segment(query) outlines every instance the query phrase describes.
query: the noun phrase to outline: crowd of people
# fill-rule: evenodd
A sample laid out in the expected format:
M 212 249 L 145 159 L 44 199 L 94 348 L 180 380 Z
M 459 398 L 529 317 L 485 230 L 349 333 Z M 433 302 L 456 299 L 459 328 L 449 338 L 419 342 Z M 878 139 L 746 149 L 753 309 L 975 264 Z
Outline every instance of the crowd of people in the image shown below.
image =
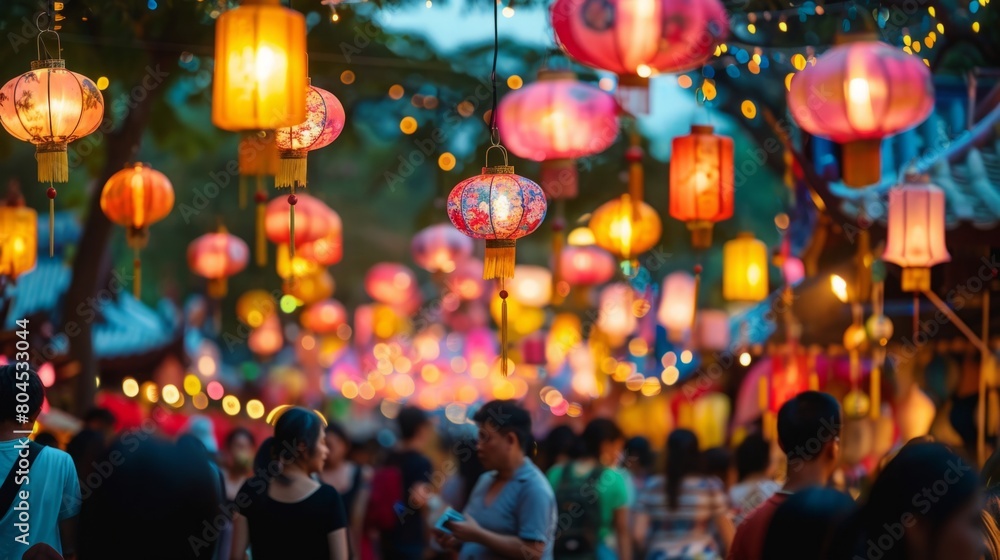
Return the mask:
M 831 395 L 803 392 L 784 404 L 777 415 L 777 441 L 772 444 L 756 433 L 745 436 L 735 448 L 702 449 L 694 432 L 675 428 L 666 440 L 661 466 L 649 440 L 627 436 L 611 419 L 595 418 L 579 433 L 562 425 L 536 443 L 530 413 L 513 401 L 491 401 L 474 413 L 477 437 L 440 438 L 433 419 L 420 409 L 403 406 L 395 418 L 399 440 L 390 450 L 355 442 L 344 428 L 305 408 L 289 408 L 273 422 L 273 435 L 260 442 L 244 427 L 223 435 L 221 449 L 210 419 L 194 415 L 180 437 L 168 438 L 153 429 L 115 431 L 115 416 L 100 408 L 87 415 L 83 429 L 60 451 L 57 439 L 41 433 L 31 443 L 18 432 L 38 418 L 45 392 L 37 376 L 9 366 L 0 366 L 0 476 L 8 473 L 0 491 L 0 560 L 66 559 L 357 560 L 486 560 L 500 558 L 555 560 L 771 560 L 794 559 L 847 560 L 1000 560 L 1000 460 L 993 459 L 981 474 L 951 448 L 924 438 L 901 445 L 882 461 L 867 492 L 857 500 L 832 483 L 840 465 L 841 408 Z M 430 459 L 436 441 L 447 456 L 442 460 Z

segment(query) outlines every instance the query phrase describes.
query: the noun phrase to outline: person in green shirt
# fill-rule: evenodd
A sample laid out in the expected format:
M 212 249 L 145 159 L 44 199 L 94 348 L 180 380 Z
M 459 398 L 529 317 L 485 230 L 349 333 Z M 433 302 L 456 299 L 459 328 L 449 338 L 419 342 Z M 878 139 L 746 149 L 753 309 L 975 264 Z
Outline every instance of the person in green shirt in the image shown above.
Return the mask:
M 624 445 L 624 437 L 618 426 L 611 420 L 601 418 L 590 421 L 581 435 L 583 454 L 568 463 L 552 467 L 546 475 L 556 494 L 559 516 L 554 556 L 556 560 L 632 560 L 632 545 L 628 531 L 628 483 L 617 467 Z M 596 533 L 596 542 L 588 542 L 585 535 Z

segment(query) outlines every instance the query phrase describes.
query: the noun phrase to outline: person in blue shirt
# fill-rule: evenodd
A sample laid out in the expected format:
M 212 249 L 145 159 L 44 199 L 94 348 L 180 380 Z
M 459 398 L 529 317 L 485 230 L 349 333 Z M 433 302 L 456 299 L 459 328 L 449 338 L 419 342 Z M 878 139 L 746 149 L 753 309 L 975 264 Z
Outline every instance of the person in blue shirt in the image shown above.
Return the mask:
M 473 489 L 463 513 L 464 520 L 447 522 L 446 526 L 452 533 L 437 532 L 437 539 L 442 546 L 459 549 L 459 560 L 489 560 L 499 558 L 519 558 L 541 560 L 553 560 L 552 550 L 557 524 L 557 514 L 555 496 L 544 474 L 527 456 L 535 446 L 531 434 L 531 420 L 528 412 L 511 401 L 493 401 L 484 405 L 473 417 L 479 428 L 477 454 L 487 472 L 481 476 Z

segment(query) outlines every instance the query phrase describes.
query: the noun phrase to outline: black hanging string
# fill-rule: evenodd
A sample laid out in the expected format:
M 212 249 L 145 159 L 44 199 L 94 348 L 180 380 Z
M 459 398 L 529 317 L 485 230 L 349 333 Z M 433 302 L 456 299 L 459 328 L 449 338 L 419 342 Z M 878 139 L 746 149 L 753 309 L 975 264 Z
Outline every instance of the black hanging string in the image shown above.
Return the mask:
M 499 135 L 496 123 L 498 99 L 497 94 L 497 77 L 496 73 L 499 49 L 498 26 L 498 8 L 499 0 L 494 0 L 494 48 L 492 70 L 491 74 L 492 92 L 492 105 L 490 123 L 490 127 L 491 141 L 495 144 L 499 144 Z

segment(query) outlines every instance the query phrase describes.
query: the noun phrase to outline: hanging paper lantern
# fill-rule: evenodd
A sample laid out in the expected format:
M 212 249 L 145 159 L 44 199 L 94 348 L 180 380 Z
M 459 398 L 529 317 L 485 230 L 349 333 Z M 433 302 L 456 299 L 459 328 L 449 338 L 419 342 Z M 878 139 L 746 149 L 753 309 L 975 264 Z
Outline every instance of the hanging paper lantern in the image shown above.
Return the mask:
M 401 264 L 384 262 L 374 265 L 366 274 L 364 283 L 366 292 L 374 301 L 388 305 L 398 306 L 406 303 L 410 299 L 419 298 L 419 286 L 415 275 L 409 268 Z
M 514 277 L 509 284 L 509 292 L 514 299 L 526 306 L 542 308 L 549 304 L 552 298 L 552 273 L 548 269 L 539 266 L 519 265 L 515 267 Z
M 589 222 L 589 228 L 593 231 L 597 245 L 607 250 L 623 261 L 630 261 L 634 269 L 638 265 L 637 257 L 652 248 L 659 242 L 662 231 L 662 224 L 656 211 L 643 201 L 634 202 L 630 195 L 626 194 L 604 204 L 594 211 Z
M 842 179 L 847 186 L 862 187 L 878 183 L 881 177 L 880 140 L 913 127 L 926 120 L 933 108 L 934 94 L 931 72 L 919 57 L 908 54 L 893 46 L 875 41 L 858 41 L 834 47 L 818 58 L 815 64 L 805 68 L 792 79 L 788 95 L 789 110 L 800 127 L 807 132 L 843 144 Z
M 262 326 L 253 330 L 248 337 L 247 342 L 249 349 L 257 356 L 266 358 L 274 355 L 282 348 L 284 341 L 280 320 L 277 314 L 273 314 L 265 319 Z
M 695 315 L 697 291 L 694 277 L 684 272 L 675 272 L 666 276 L 663 283 L 661 300 L 657 318 L 660 324 L 666 328 L 671 341 L 678 342 L 682 340 L 686 332 L 690 330 L 693 324 Z
M 648 110 L 648 79 L 653 72 L 670 73 L 684 72 L 700 67 L 710 59 L 719 43 L 728 35 L 728 17 L 722 4 L 716 0 L 557 0 L 551 7 L 551 21 L 557 42 L 569 56 L 585 65 L 615 73 L 619 80 L 619 98 L 629 111 L 635 112 Z
M 422 268 L 432 273 L 450 273 L 456 270 L 458 263 L 469 258 L 473 251 L 473 243 L 471 239 L 446 224 L 436 224 L 423 229 L 415 235 L 411 244 L 411 254 L 415 263 Z
M 330 299 L 315 303 L 304 309 L 300 318 L 300 322 L 304 328 L 317 334 L 327 334 L 336 332 L 340 326 L 347 324 L 348 320 L 347 312 L 343 305 L 338 301 Z
M 13 282 L 20 276 L 34 269 L 37 259 L 37 213 L 24 205 L 24 200 L 16 186 L 12 183 L 9 190 L 6 203 L 0 207 L 0 273 L 0 277 Z
M 607 286 L 600 292 L 598 314 L 596 324 L 600 331 L 607 335 L 611 346 L 620 347 L 635 330 L 637 325 L 637 320 L 634 310 L 635 297 L 632 287 L 624 283 L 615 283 Z
M 149 234 L 148 229 L 150 225 L 161 220 L 167 216 L 173 207 L 175 197 L 172 185 L 166 176 L 145 164 L 135 163 L 116 173 L 105 183 L 100 200 L 101 209 L 111 222 L 126 227 L 126 238 L 129 246 L 134 249 L 134 295 L 138 299 L 141 293 L 141 281 L 140 250 L 146 246 Z
M 467 259 L 459 263 L 455 271 L 450 274 L 446 280 L 446 285 L 451 293 L 455 293 L 461 299 L 466 301 L 478 299 L 482 296 L 485 290 L 485 283 L 482 277 L 483 262 L 476 259 Z
M 339 216 L 323 202 L 312 196 L 304 193 L 297 195 L 294 235 L 289 228 L 286 202 L 279 198 L 272 199 L 267 205 L 266 211 L 265 228 L 267 237 L 272 243 L 281 244 L 289 244 L 293 237 L 296 245 L 301 246 L 305 244 L 322 238 L 329 234 L 332 227 L 339 223 Z
M 276 259 L 276 271 L 279 277 L 286 281 L 290 281 L 296 278 L 314 274 L 324 268 L 318 264 L 299 255 L 291 256 L 288 244 L 282 244 L 277 246 Z M 288 291 L 287 282 L 284 290 Z
M 253 328 L 257 328 L 262 326 L 265 320 L 275 313 L 277 309 L 277 303 L 271 293 L 265 290 L 251 290 L 241 295 L 236 304 L 236 313 L 239 320 L 245 324 Z
M 244 269 L 248 261 L 249 251 L 247 244 L 241 239 L 228 233 L 224 227 L 220 227 L 219 232 L 206 234 L 197 238 L 188 246 L 187 257 L 189 268 L 197 275 L 208 279 L 208 293 L 211 298 L 220 299 L 227 294 L 227 279 Z
M 335 282 L 331 274 L 326 269 L 321 269 L 313 273 L 294 277 L 285 284 L 285 293 L 294 297 L 305 305 L 309 305 L 322 300 L 332 297 L 335 291 Z
M 342 133 L 345 123 L 345 111 L 337 97 L 325 90 L 310 85 L 306 97 L 306 117 L 294 126 L 278 128 L 276 132 L 276 144 L 279 154 L 280 164 L 276 182 L 276 187 L 290 187 L 294 188 L 307 186 L 306 156 L 309 151 L 317 150 L 330 144 Z
M 891 190 L 889 194 L 887 240 L 882 259 L 903 267 L 902 284 L 903 291 L 926 291 L 930 289 L 930 267 L 951 260 L 945 244 L 945 197 L 943 191 L 930 183 L 927 176 L 908 175 L 904 184 Z
M 729 315 L 724 310 L 704 309 L 697 312 L 695 320 L 693 338 L 694 346 L 703 351 L 724 351 L 729 347 L 730 337 Z
M 564 249 L 560 256 L 560 271 L 563 279 L 571 286 L 593 286 L 605 283 L 613 278 L 616 270 L 616 262 L 611 254 L 596 245 L 576 246 L 570 245 Z
M 302 102 L 307 91 L 306 48 L 306 23 L 303 14 L 282 6 L 279 0 L 243 0 L 242 6 L 222 13 L 216 21 L 215 58 L 213 81 L 212 123 L 223 130 L 238 131 L 271 130 L 296 124 L 306 120 L 306 111 Z
M 752 302 L 761 301 L 767 297 L 769 289 L 768 280 L 768 258 L 766 245 L 757 239 L 750 233 L 741 233 L 734 239 L 726 243 L 723 248 L 723 297 L 729 301 L 741 301 Z
M 714 134 L 712 126 L 694 125 L 690 135 L 673 138 L 670 166 L 670 216 L 684 222 L 692 233 L 692 245 L 697 249 L 704 249 L 711 246 L 712 224 L 732 217 L 734 206 L 734 187 L 733 142 L 731 138 Z
M 328 212 L 327 233 L 321 238 L 300 245 L 297 256 L 321 266 L 330 266 L 339 263 L 343 256 L 343 227 L 341 219 L 337 212 L 327 207 Z
M 267 249 L 264 224 L 266 213 L 266 205 L 268 198 L 264 183 L 264 177 L 272 177 L 277 174 L 279 159 L 273 131 L 255 131 L 244 135 L 240 142 L 238 152 L 238 160 L 240 177 L 239 194 L 239 203 L 241 210 L 247 206 L 247 192 L 246 177 L 255 177 L 254 201 L 256 205 L 255 259 L 258 266 L 266 266 L 267 254 Z
M 602 152 L 614 143 L 618 135 L 617 104 L 611 95 L 596 87 L 578 81 L 573 72 L 544 70 L 538 73 L 538 82 L 507 94 L 499 104 L 497 122 L 511 152 L 523 158 L 541 162 L 541 185 L 547 196 L 553 199 L 569 199 L 577 197 L 578 180 L 575 160 Z
M 547 337 L 545 349 L 546 361 L 550 371 L 557 372 L 565 362 L 571 350 L 583 341 L 583 327 L 580 318 L 572 313 L 559 313 L 554 317 Z

